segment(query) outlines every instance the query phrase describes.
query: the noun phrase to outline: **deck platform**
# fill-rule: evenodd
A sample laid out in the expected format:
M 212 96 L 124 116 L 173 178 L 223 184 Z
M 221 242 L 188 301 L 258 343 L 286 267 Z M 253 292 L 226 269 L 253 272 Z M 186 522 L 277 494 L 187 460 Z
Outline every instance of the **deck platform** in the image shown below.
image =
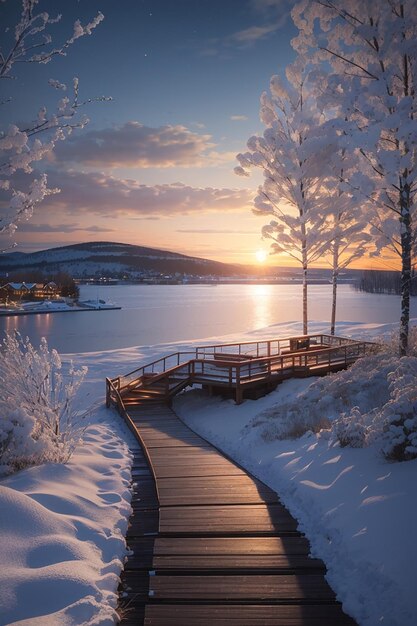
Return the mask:
M 302 377 L 323 375 L 346 368 L 359 358 L 376 349 L 376 344 L 323 334 L 262 341 L 196 347 L 193 351 L 173 353 L 140 367 L 125 375 L 106 380 L 107 387 L 106 396 L 107 405 L 118 402 L 117 394 L 121 396 L 126 407 L 136 406 L 143 400 L 163 400 L 169 404 L 173 397 L 187 387 L 200 384 L 211 393 L 221 394 L 235 398 L 237 404 L 241 403 L 245 397 L 256 398 L 272 390 L 284 380 L 293 377 Z

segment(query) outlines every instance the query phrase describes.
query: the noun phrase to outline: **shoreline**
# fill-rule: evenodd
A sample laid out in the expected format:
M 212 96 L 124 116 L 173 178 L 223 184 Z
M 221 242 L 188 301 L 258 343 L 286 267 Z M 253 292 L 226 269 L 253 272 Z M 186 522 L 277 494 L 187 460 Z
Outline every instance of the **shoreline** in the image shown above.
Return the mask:
M 101 308 L 81 308 L 61 309 L 41 310 L 19 311 L 0 311 L 0 317 L 11 317 L 31 315 L 47 314 L 56 313 L 63 313 L 86 312 L 106 311 L 113 310 L 121 310 L 122 307 L 118 306 L 109 306 Z

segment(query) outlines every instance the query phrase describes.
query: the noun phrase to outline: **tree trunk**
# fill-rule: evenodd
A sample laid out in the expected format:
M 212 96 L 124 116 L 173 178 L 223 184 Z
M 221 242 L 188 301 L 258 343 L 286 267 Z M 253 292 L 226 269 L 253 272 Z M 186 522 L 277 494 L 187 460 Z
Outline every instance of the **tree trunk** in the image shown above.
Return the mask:
M 339 244 L 338 240 L 335 240 L 333 250 L 332 273 L 332 300 L 331 321 L 331 325 L 330 334 L 335 335 L 336 312 L 337 292 L 337 287 L 339 268 Z
M 303 266 L 303 291 L 302 295 L 303 301 L 303 334 L 306 335 L 308 334 L 308 322 L 307 299 L 307 266 Z
M 307 293 L 307 275 L 308 265 L 307 242 L 307 238 L 306 225 L 304 219 L 304 211 L 300 208 L 301 230 L 302 251 L 301 249 L 302 257 L 303 281 L 302 305 L 303 309 L 303 334 L 306 335 L 308 334 L 308 316 Z M 301 181 L 301 193 L 304 201 L 305 195 L 303 185 Z
M 332 304 L 331 319 L 331 323 L 330 334 L 335 335 L 336 312 L 337 290 L 337 280 L 338 278 L 337 271 L 333 271 L 332 276 Z
M 400 202 L 401 246 L 401 313 L 400 326 L 399 349 L 400 356 L 404 356 L 407 354 L 409 330 L 410 306 L 411 268 L 411 253 L 412 247 L 410 205 L 410 186 L 404 179 L 400 179 Z

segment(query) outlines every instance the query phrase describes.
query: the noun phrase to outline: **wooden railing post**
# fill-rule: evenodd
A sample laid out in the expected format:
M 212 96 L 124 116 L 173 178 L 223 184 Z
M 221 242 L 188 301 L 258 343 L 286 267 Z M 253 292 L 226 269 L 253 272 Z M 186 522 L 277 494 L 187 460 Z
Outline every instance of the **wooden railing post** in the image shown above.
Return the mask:
M 241 386 L 240 377 L 240 365 L 236 366 L 236 390 L 235 401 L 237 405 L 241 404 L 243 399 Z
M 110 387 L 110 382 L 108 378 L 106 378 L 106 406 L 108 409 L 111 405 L 111 399 L 110 392 L 111 394 Z

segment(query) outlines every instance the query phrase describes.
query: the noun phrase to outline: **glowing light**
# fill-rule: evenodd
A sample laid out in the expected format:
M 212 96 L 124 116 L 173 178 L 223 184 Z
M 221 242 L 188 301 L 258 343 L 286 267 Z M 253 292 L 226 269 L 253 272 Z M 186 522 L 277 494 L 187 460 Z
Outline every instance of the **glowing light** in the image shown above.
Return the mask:
M 268 252 L 266 250 L 260 249 L 255 252 L 255 256 L 258 263 L 264 263 L 266 260 L 268 256 Z

